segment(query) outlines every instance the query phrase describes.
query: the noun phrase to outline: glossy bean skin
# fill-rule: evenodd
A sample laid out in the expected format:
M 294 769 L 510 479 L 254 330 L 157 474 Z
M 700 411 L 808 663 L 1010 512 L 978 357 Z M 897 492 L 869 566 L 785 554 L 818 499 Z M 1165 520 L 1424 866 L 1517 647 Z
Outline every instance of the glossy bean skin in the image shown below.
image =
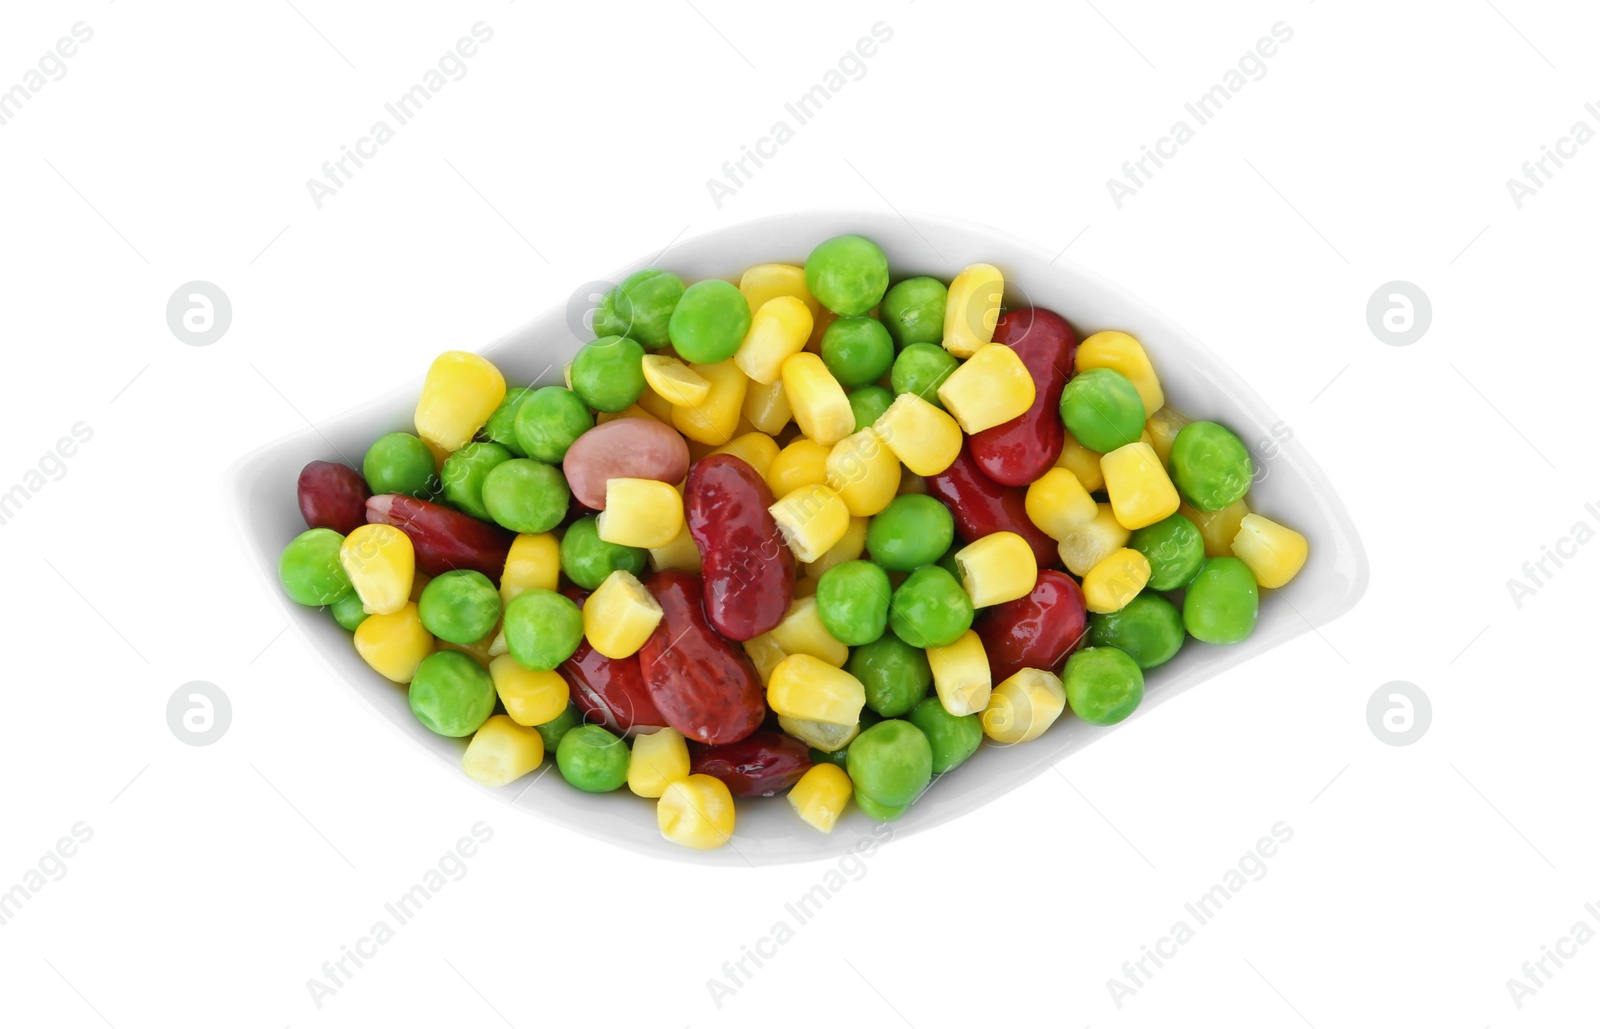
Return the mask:
M 1022 416 L 974 434 L 969 443 L 975 462 L 986 475 L 1003 486 L 1027 486 L 1055 464 L 1063 445 L 1064 429 L 1059 414 L 1060 397 L 1074 367 L 1077 338 L 1071 326 L 1056 313 L 1035 307 L 1009 311 L 998 320 L 993 340 L 1011 347 L 1028 371 L 1036 387 L 1035 401 Z
M 709 744 L 730 744 L 748 736 L 761 726 L 767 711 L 761 679 L 743 649 L 718 635 L 704 617 L 700 576 L 680 570 L 664 570 L 650 577 L 645 584 L 664 612 L 661 621 L 638 655 L 645 682 L 664 720 L 688 739 Z
M 297 497 L 300 510 L 309 528 L 330 528 L 344 536 L 366 523 L 366 501 L 371 495 L 365 480 L 357 470 L 346 465 L 327 461 L 312 461 L 298 474 Z
M 583 433 L 568 449 L 562 462 L 562 468 L 573 496 L 581 504 L 596 511 L 604 509 L 606 482 L 613 477 L 654 479 L 675 484 L 682 481 L 689 469 L 689 451 L 684 438 L 670 427 L 651 418 L 629 417 L 609 421 Z
M 957 531 L 963 540 L 970 542 L 999 531 L 1015 532 L 1027 541 L 1040 568 L 1048 567 L 1058 560 L 1056 543 L 1033 523 L 1025 511 L 1025 489 L 1000 485 L 985 474 L 974 459 L 968 445 L 947 469 L 924 479 L 928 494 L 942 500 L 954 515 Z
M 608 658 L 598 652 L 585 640 L 556 670 L 569 685 L 571 699 L 589 723 L 602 725 L 615 734 L 631 737 L 640 733 L 652 732 L 667 725 L 646 685 L 637 655 L 618 659 Z
M 802 742 L 782 732 L 759 730 L 737 742 L 711 746 L 695 743 L 689 745 L 692 773 L 708 774 L 722 781 L 735 797 L 769 797 L 793 785 L 811 766 L 809 748 Z
M 695 464 L 685 485 L 685 519 L 688 531 L 701 552 L 704 608 L 709 623 L 722 635 L 737 642 L 751 639 L 777 626 L 786 615 L 794 588 L 795 562 L 769 509 L 776 502 L 768 486 L 749 464 L 739 458 L 726 454 L 708 456 Z
M 456 569 L 478 570 L 498 586 L 513 537 L 508 531 L 441 505 L 399 494 L 384 494 L 369 498 L 366 503 L 366 519 L 368 523 L 393 525 L 403 531 L 413 543 L 417 567 L 430 577 Z
M 1022 668 L 1035 668 L 1059 673 L 1065 660 L 1080 644 L 1086 634 L 1087 613 L 1082 592 L 1076 581 L 1061 571 L 1047 569 L 1040 572 L 1034 589 L 1027 596 L 989 608 L 974 627 L 982 641 L 991 666 L 993 682 L 1000 683 Z

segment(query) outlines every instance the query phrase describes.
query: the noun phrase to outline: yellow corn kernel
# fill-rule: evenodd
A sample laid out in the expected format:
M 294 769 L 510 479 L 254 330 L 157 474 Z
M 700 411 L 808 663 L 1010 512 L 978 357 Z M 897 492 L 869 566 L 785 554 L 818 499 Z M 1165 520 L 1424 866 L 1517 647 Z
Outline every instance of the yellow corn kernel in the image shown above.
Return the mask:
M 858 722 L 865 702 L 865 691 L 861 682 L 843 669 L 805 653 L 791 653 L 774 669 L 767 688 L 767 700 L 774 712 L 781 716 L 838 725 L 850 725 Z
M 1175 513 L 1180 505 L 1180 498 L 1163 465 L 1150 443 L 1141 440 L 1120 447 L 1101 458 L 1101 467 L 1109 500 L 1117 521 L 1130 530 L 1142 528 L 1160 521 Z
M 1279 588 L 1293 579 L 1305 564 L 1308 556 L 1308 541 L 1301 533 L 1254 513 L 1243 516 L 1231 546 L 1232 552 L 1250 568 L 1260 586 L 1267 588 Z
M 1056 463 L 1056 467 L 1065 468 L 1074 474 L 1085 489 L 1090 493 L 1098 492 L 1104 488 L 1103 474 L 1100 465 L 1101 454 L 1090 450 L 1077 441 L 1070 433 L 1065 433 L 1062 451 Z
M 1149 417 L 1146 423 L 1146 434 L 1159 459 L 1164 466 L 1169 456 L 1172 445 L 1179 431 L 1191 421 L 1188 417 L 1168 406 L 1164 406 Z
M 983 731 L 990 739 L 1003 744 L 1025 743 L 1037 738 L 1059 718 L 1067 704 L 1062 681 L 1049 671 L 1025 667 L 994 687 L 988 704 L 981 717 Z
M 618 412 L 595 412 L 594 418 L 597 425 L 625 418 L 649 418 L 653 420 L 657 420 L 651 413 L 639 404 L 636 403 Z
M 453 650 L 464 654 L 470 657 L 479 664 L 486 668 L 495 655 L 491 653 L 493 642 L 500 635 L 498 627 L 481 639 L 467 644 L 458 644 L 440 639 L 435 639 L 435 644 L 438 649 Z
M 801 820 L 824 833 L 830 834 L 853 794 L 853 786 L 845 770 L 833 764 L 824 762 L 812 766 L 792 787 L 788 796 L 789 802 Z
M 1098 512 L 1098 506 L 1088 491 L 1069 468 L 1057 466 L 1048 470 L 1026 489 L 1025 509 L 1031 523 L 1057 541 L 1090 523 Z
M 945 312 L 943 347 L 957 357 L 970 357 L 983 345 L 991 342 L 1002 302 L 1004 280 L 1001 271 L 992 265 L 980 263 L 969 266 L 955 276 L 949 287 Z
M 624 568 L 610 573 L 582 605 L 583 634 L 594 650 L 608 658 L 620 659 L 634 655 L 651 636 L 663 615 L 660 605 L 638 579 Z
M 436 474 L 442 474 L 444 461 L 449 457 L 451 452 L 447 450 L 439 444 L 429 440 L 423 440 L 429 450 L 434 462 Z
M 1058 550 L 1063 562 L 1072 574 L 1081 577 L 1116 550 L 1126 545 L 1132 532 L 1116 521 L 1111 506 L 1107 503 L 1097 504 L 1097 513 L 1091 522 L 1063 537 L 1059 542 Z
M 1012 348 L 1003 344 L 985 343 L 970 357 L 959 365 L 939 387 L 937 393 L 944 406 L 966 433 L 973 434 L 1014 419 L 1027 412 L 1036 399 L 1036 388 L 1031 374 Z
M 1143 402 L 1147 417 L 1161 409 L 1165 402 L 1162 387 L 1145 350 L 1136 338 L 1126 333 L 1118 331 L 1101 331 L 1093 334 L 1081 341 L 1076 351 L 1075 368 L 1077 372 L 1098 368 L 1106 368 L 1119 372 L 1135 386 Z
M 518 595 L 530 589 L 557 590 L 560 570 L 559 542 L 553 533 L 518 534 L 510 545 L 500 584 L 502 603 L 508 603 Z
M 409 602 L 391 614 L 373 614 L 364 619 L 354 632 L 354 644 L 358 653 L 367 664 L 380 674 L 394 682 L 403 684 L 411 681 L 420 662 L 434 650 L 435 639 L 422 625 L 416 604 Z
M 977 609 L 1027 596 L 1036 586 L 1038 567 L 1031 548 L 1025 539 L 1015 532 L 999 531 L 974 541 L 956 552 L 953 558 L 962 584 Z
M 468 443 L 504 400 L 506 389 L 505 379 L 495 366 L 479 355 L 462 351 L 448 351 L 435 359 L 427 372 L 415 413 L 414 422 L 419 436 L 448 452 L 453 452 Z
M 805 655 L 824 662 L 835 667 L 843 667 L 849 655 L 848 647 L 833 637 L 822 624 L 814 596 L 794 598 L 783 621 L 768 634 L 787 656 Z
M 508 652 L 495 657 L 489 662 L 489 670 L 497 695 L 508 714 L 518 725 L 533 726 L 544 724 L 559 716 L 567 707 L 570 697 L 570 689 L 565 679 L 557 671 L 539 671 L 526 668 L 516 661 Z
M 632 741 L 627 774 L 627 785 L 636 796 L 659 799 L 671 783 L 685 779 L 690 775 L 690 759 L 684 736 L 674 728 L 666 727 L 653 732 L 639 734 Z
M 772 671 L 787 655 L 780 644 L 769 633 L 761 634 L 743 642 L 742 646 L 745 653 L 752 661 L 764 686 L 769 682 Z
M 351 581 L 368 614 L 393 614 L 407 603 L 412 589 L 415 572 L 415 552 L 410 538 L 398 528 L 384 524 L 368 524 L 357 527 L 345 538 L 340 549 L 340 562 Z
M 509 646 L 506 640 L 502 624 L 494 634 L 487 648 L 486 653 L 490 659 L 509 653 Z
M 843 539 L 849 530 L 850 512 L 842 499 L 826 485 L 813 484 L 798 488 L 783 496 L 769 509 L 798 561 L 808 563 L 815 561 Z
M 813 597 L 817 594 L 818 580 L 803 576 L 796 580 L 794 592 L 794 597 L 798 598 Z
M 830 447 L 854 431 L 855 420 L 846 393 L 817 354 L 802 351 L 785 360 L 782 367 L 782 381 L 796 422 L 805 435 L 820 444 Z
M 826 571 L 839 564 L 860 558 L 865 549 L 865 540 L 869 519 L 865 517 L 852 517 L 845 535 L 816 561 L 804 565 L 804 578 L 818 581 Z
M 960 717 L 983 711 L 988 705 L 992 684 L 991 668 L 981 639 L 975 631 L 969 629 L 953 644 L 940 648 L 929 648 L 926 652 L 932 671 L 934 686 L 942 706 L 951 715 Z
M 735 810 L 731 793 L 725 784 L 712 776 L 696 773 L 668 784 L 657 802 L 657 825 L 664 839 L 692 849 L 712 849 L 727 844 L 732 837 L 735 823 Z
M 430 580 L 431 582 L 431 577 L 420 571 L 414 572 L 412 588 L 408 598 L 410 602 L 415 603 L 419 602 L 421 594 Z
M 820 354 L 820 341 L 828 326 L 839 318 L 837 314 L 825 308 L 821 308 L 819 303 L 820 310 L 814 314 L 813 330 L 804 350 L 814 353 Z
M 914 393 L 901 393 L 872 426 L 879 437 L 905 466 L 916 476 L 931 476 L 946 470 L 959 455 L 963 439 L 960 425 L 946 412 Z
M 642 359 L 641 365 L 645 381 L 652 391 L 673 405 L 692 406 L 704 401 L 710 390 L 710 384 L 703 376 L 675 357 L 659 354 L 647 354 Z
M 649 388 L 648 382 L 635 405 L 647 416 L 668 425 L 673 425 L 674 405 L 669 401 Z M 597 422 L 601 419 L 597 415 Z
M 809 720 L 779 716 L 777 720 L 780 727 L 784 732 L 825 753 L 834 753 L 848 745 L 860 732 L 860 722 L 849 725 L 836 725 Z
M 820 304 L 809 292 L 805 284 L 803 267 L 793 265 L 772 263 L 752 266 L 743 273 L 738 285 L 752 312 L 758 311 L 764 304 L 777 297 L 786 296 L 795 297 L 803 302 L 814 319 L 821 309 Z
M 1147 584 L 1151 573 L 1149 561 L 1141 552 L 1125 547 L 1114 551 L 1083 575 L 1081 584 L 1087 610 L 1096 613 L 1113 613 L 1125 607 Z
M 712 451 L 713 454 L 729 454 L 739 458 L 749 464 L 763 480 L 779 452 L 778 443 L 769 435 L 759 431 L 750 431 L 736 437 L 727 444 Z
M 1217 511 L 1209 512 L 1198 511 L 1187 504 L 1181 505 L 1179 511 L 1200 529 L 1207 557 L 1231 556 L 1233 542 L 1245 517 L 1251 513 L 1245 497 Z
M 492 788 L 507 785 L 532 771 L 542 763 L 544 756 L 543 737 L 533 728 L 519 725 L 506 715 L 497 714 L 490 717 L 475 733 L 463 753 L 462 766 L 464 773 L 474 781 Z
M 776 437 L 792 419 L 792 413 L 781 378 L 769 385 L 751 382 L 748 387 L 742 409 L 742 416 L 748 420 L 753 428 Z
M 802 301 L 792 296 L 780 296 L 767 301 L 758 310 L 754 308 L 749 328 L 733 358 L 738 367 L 754 382 L 767 385 L 780 380 L 785 360 L 804 349 L 813 327 L 813 314 Z
M 806 437 L 798 437 L 781 449 L 770 463 L 764 479 L 775 497 L 782 497 L 802 487 L 821 484 L 827 481 L 827 462 L 831 449 Z
M 606 481 L 606 506 L 597 517 L 596 528 L 601 540 L 608 543 L 641 548 L 663 547 L 671 543 L 684 526 L 682 497 L 671 484 L 649 479 L 617 477 Z
M 650 548 L 650 562 L 653 570 L 677 569 L 699 573 L 701 569 L 701 552 L 691 536 L 685 524 L 672 541 L 662 547 Z
M 671 407 L 671 424 L 691 440 L 714 446 L 726 445 L 735 435 L 749 379 L 729 360 L 714 364 L 689 366 L 711 385 L 705 400 L 693 405 Z
M 883 511 L 897 494 L 901 476 L 901 463 L 870 427 L 853 433 L 833 446 L 826 460 L 827 485 L 840 496 L 853 517 L 869 517 Z

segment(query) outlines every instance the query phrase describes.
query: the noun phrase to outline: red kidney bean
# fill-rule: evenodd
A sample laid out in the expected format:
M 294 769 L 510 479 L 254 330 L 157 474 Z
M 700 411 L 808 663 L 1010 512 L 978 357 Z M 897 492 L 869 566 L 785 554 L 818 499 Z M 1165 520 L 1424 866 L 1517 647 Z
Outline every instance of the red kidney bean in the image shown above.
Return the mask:
M 1022 668 L 1036 668 L 1060 673 L 1062 665 L 1085 635 L 1087 615 L 1083 595 L 1077 582 L 1064 572 L 1047 569 L 1040 572 L 1034 589 L 1025 597 L 993 606 L 983 613 L 974 627 L 982 641 L 991 666 L 993 681 L 998 684 Z
M 571 699 L 590 722 L 603 725 L 612 732 L 632 736 L 642 732 L 652 732 L 667 725 L 646 685 L 637 655 L 618 659 L 608 658 L 596 651 L 584 639 L 570 658 L 556 668 L 570 688 Z
M 793 785 L 811 766 L 808 748 L 804 743 L 782 732 L 759 730 L 736 743 L 718 745 L 690 744 L 691 772 L 711 775 L 725 783 L 735 797 L 762 797 L 771 796 Z
M 1036 308 L 1025 308 L 1006 312 L 997 323 L 992 341 L 1010 346 L 1025 365 L 1036 387 L 1036 399 L 1027 412 L 1014 419 L 972 435 L 970 445 L 975 462 L 986 475 L 1003 486 L 1026 486 L 1044 474 L 1059 458 L 1065 434 L 1058 408 L 1065 384 L 1072 375 L 1077 341 L 1074 331 L 1066 321 L 1054 312 Z
M 689 473 L 684 492 L 686 526 L 701 554 L 705 613 L 712 626 L 724 636 L 737 641 L 748 640 L 772 629 L 785 618 L 793 593 L 795 570 L 792 554 L 768 509 L 776 502 L 768 486 L 746 461 L 731 455 L 711 455 L 697 462 Z
M 751 734 L 761 725 L 766 713 L 763 687 L 753 665 L 741 648 L 718 635 L 708 624 L 702 605 L 700 576 L 680 570 L 665 570 L 652 575 L 645 584 L 664 611 L 660 622 L 639 653 L 640 668 L 650 693 L 666 722 L 689 739 L 708 744 L 733 743 Z
M 385 494 L 372 497 L 366 502 L 366 522 L 388 524 L 401 529 L 412 540 L 418 568 L 430 577 L 455 569 L 477 570 L 498 585 L 513 537 L 512 533 L 450 508 L 401 494 Z
M 308 526 L 312 528 L 327 527 L 345 536 L 366 522 L 366 501 L 371 494 L 364 479 L 356 470 L 345 465 L 327 461 L 312 461 L 301 470 L 297 483 L 297 497 L 300 510 Z
M 966 445 L 947 470 L 924 479 L 928 493 L 944 502 L 953 514 L 957 531 L 964 540 L 970 542 L 998 531 L 1014 531 L 1028 542 L 1040 567 L 1046 567 L 1058 561 L 1057 543 L 1032 523 L 1026 514 L 1024 489 L 999 485 L 981 471 Z
M 613 477 L 646 478 L 677 484 L 689 470 L 690 458 L 687 443 L 677 431 L 651 418 L 627 417 L 606 422 L 583 433 L 568 450 L 563 460 L 563 471 L 573 495 L 581 504 L 597 511 L 604 508 L 606 484 Z

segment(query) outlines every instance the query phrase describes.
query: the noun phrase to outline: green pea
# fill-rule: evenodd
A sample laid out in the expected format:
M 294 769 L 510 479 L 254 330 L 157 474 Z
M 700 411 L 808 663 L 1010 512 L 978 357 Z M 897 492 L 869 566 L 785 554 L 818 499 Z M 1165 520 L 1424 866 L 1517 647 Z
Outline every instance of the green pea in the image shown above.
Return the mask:
M 911 573 L 892 594 L 889 623 L 897 636 L 914 646 L 929 648 L 949 646 L 971 627 L 974 612 L 971 600 L 954 575 L 936 565 L 928 565 Z
M 482 499 L 483 485 L 489 473 L 500 464 L 512 458 L 511 450 L 496 442 L 471 442 L 447 457 L 441 470 L 442 493 L 444 500 L 464 512 L 485 521 L 492 519 Z
M 603 297 L 594 317 L 593 327 L 596 336 L 617 335 L 634 339 L 649 349 L 656 349 L 667 344 L 669 320 L 685 290 L 683 280 L 669 271 L 645 269 L 631 275 Z
M 978 714 L 955 716 L 946 711 L 938 697 L 926 697 L 915 706 L 907 718 L 928 737 L 932 752 L 932 770 L 935 775 L 940 775 L 962 764 L 976 752 L 983 738 L 981 720 Z
M 605 336 L 585 344 L 574 358 L 569 370 L 572 391 L 589 407 L 605 412 L 620 412 L 636 402 L 645 389 L 642 361 L 644 350 L 637 341 L 622 336 Z
M 846 766 L 847 752 L 845 748 L 831 752 L 825 752 L 813 747 L 808 749 L 808 755 L 813 765 L 826 763 L 835 765 L 843 770 Z
M 1107 726 L 1121 721 L 1134 711 L 1142 700 L 1144 689 L 1143 674 L 1134 659 L 1119 649 L 1107 646 L 1095 646 L 1078 650 L 1068 658 L 1063 677 L 1068 704 L 1075 714 L 1084 721 L 1094 725 Z
M 1145 592 L 1139 594 L 1120 610 L 1112 613 L 1093 613 L 1088 618 L 1088 640 L 1094 646 L 1114 647 L 1127 653 L 1143 671 L 1163 664 L 1177 654 L 1186 637 L 1181 615 L 1175 605 L 1157 594 Z
M 576 603 L 559 593 L 542 589 L 529 589 L 515 597 L 504 607 L 503 630 L 509 651 L 518 663 L 531 670 L 552 671 L 577 649 L 583 634 L 581 610 Z
M 626 782 L 630 753 L 627 743 L 601 726 L 590 724 L 578 726 L 565 733 L 557 747 L 556 762 L 561 775 L 572 786 L 589 793 L 607 793 L 618 789 Z
M 942 410 L 944 406 L 937 393 L 938 389 L 958 367 L 958 360 L 942 347 L 934 344 L 917 343 L 906 346 L 895 359 L 891 371 L 891 389 L 896 394 L 913 392 Z
M 505 398 L 488 420 L 479 434 L 488 440 L 501 444 L 517 457 L 528 456 L 521 448 L 516 439 L 515 432 L 515 418 L 522 402 L 534 392 L 531 388 L 519 387 L 508 388 Z
M 1257 619 L 1259 600 L 1258 588 L 1253 574 L 1245 563 L 1236 557 L 1207 558 L 1199 572 L 1187 586 L 1183 600 L 1183 623 L 1190 635 L 1203 642 L 1214 644 L 1230 644 L 1242 641 L 1252 633 Z
M 936 279 L 924 276 L 903 280 L 889 289 L 880 305 L 880 315 L 898 348 L 916 344 L 937 344 L 942 341 L 947 293 L 946 285 Z
M 436 467 L 432 452 L 419 437 L 403 432 L 395 432 L 379 437 L 368 449 L 363 459 L 363 476 L 374 495 L 395 493 L 426 499 L 432 496 L 437 486 Z
M 898 717 L 912 710 L 926 695 L 933 681 L 930 663 L 923 649 L 909 645 L 891 632 L 886 632 L 873 642 L 853 649 L 846 666 L 847 670 L 862 683 L 865 691 L 867 709 L 885 717 Z
M 331 605 L 329 609 L 337 624 L 348 631 L 353 632 L 368 616 L 363 603 L 358 594 L 353 589 Z
M 573 391 L 559 386 L 547 386 L 534 391 L 518 409 L 514 430 L 518 444 L 526 456 L 552 464 L 559 464 L 572 444 L 595 424 L 586 402 Z
M 408 690 L 410 707 L 419 721 L 430 730 L 443 736 L 459 738 L 472 735 L 494 712 L 497 697 L 490 673 L 470 657 L 457 651 L 442 650 L 429 655 L 419 664 Z
M 854 431 L 859 432 L 872 425 L 888 408 L 893 402 L 894 394 L 889 390 L 879 386 L 865 386 L 851 391 L 847 395 L 855 420 Z
M 938 499 L 922 494 L 907 493 L 893 499 L 884 510 L 870 519 L 866 537 L 866 548 L 874 561 L 889 571 L 910 571 L 938 560 L 954 541 L 954 520 L 949 509 Z
M 886 328 L 876 319 L 869 316 L 840 317 L 826 327 L 822 335 L 820 349 L 822 359 L 837 381 L 846 388 L 866 385 L 875 382 L 888 372 L 895 356 L 895 348 Z
M 888 266 L 886 254 L 875 244 L 860 235 L 841 235 L 824 241 L 812 250 L 805 263 L 804 274 L 807 289 L 822 305 L 841 316 L 864 315 L 880 302 L 888 287 Z
M 340 561 L 340 551 L 344 537 L 336 531 L 326 527 L 309 529 L 301 533 L 285 547 L 280 557 L 279 570 L 280 581 L 285 592 L 294 602 L 307 606 L 318 607 L 334 603 L 353 591 L 352 583 Z
M 854 793 L 854 798 L 858 806 L 867 817 L 884 822 L 895 820 L 904 814 L 910 805 L 889 805 L 883 804 L 865 795 L 858 788 Z
M 1179 589 L 1188 583 L 1199 570 L 1205 558 L 1203 538 L 1198 528 L 1187 517 L 1176 513 L 1160 521 L 1131 533 L 1127 546 L 1142 553 L 1150 563 L 1151 573 L 1147 586 L 1150 590 L 1163 591 Z
M 548 531 L 558 525 L 565 516 L 570 502 L 570 492 L 560 470 L 553 466 L 530 458 L 518 458 L 505 461 L 490 470 L 483 483 L 481 492 L 484 505 L 491 518 L 498 524 L 517 533 L 535 534 Z
M 1111 369 L 1095 368 L 1078 373 L 1069 380 L 1062 394 L 1059 411 L 1064 423 L 1075 439 L 1088 449 L 1102 454 L 1139 440 L 1144 430 L 1146 415 L 1139 392 L 1126 377 Z
M 486 576 L 475 570 L 458 569 L 446 572 L 430 580 L 421 593 L 418 603 L 419 617 L 424 627 L 435 636 L 448 642 L 465 645 L 480 641 L 493 630 L 501 615 L 501 598 L 498 590 Z
M 606 542 L 599 538 L 596 517 L 587 516 L 573 522 L 564 533 L 559 548 L 561 569 L 573 583 L 586 590 L 595 590 L 614 570 L 623 569 L 637 576 L 643 573 L 648 561 L 648 550 Z
M 534 727 L 541 736 L 546 754 L 555 754 L 560 742 L 567 732 L 583 723 L 582 714 L 575 705 L 570 703 L 556 718 Z
M 1254 469 L 1248 450 L 1236 435 L 1221 425 L 1213 422 L 1193 422 L 1183 428 L 1174 439 L 1168 461 L 1173 483 L 1185 500 L 1198 510 L 1215 512 L 1243 498 L 1251 485 Z
M 932 776 L 932 750 L 927 737 L 911 722 L 900 719 L 887 719 L 861 732 L 849 746 L 847 752 L 847 771 L 858 794 L 888 807 L 903 807 L 910 804 L 927 788 Z
M 883 635 L 887 622 L 891 590 L 887 575 L 881 567 L 869 561 L 856 560 L 841 563 L 827 570 L 818 581 L 816 596 L 817 611 L 825 629 L 838 641 L 849 646 L 859 646 L 870 643 Z
M 716 363 L 732 358 L 750 327 L 751 313 L 748 302 L 736 286 L 723 280 L 712 279 L 694 283 L 685 290 L 671 316 L 669 328 L 670 340 L 678 354 L 685 361 L 702 364 Z

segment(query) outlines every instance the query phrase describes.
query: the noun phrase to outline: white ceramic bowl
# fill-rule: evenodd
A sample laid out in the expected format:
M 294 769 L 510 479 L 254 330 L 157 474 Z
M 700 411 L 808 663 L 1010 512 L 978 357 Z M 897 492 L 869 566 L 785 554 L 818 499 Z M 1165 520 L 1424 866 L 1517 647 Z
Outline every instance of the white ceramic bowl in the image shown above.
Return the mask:
M 992 262 L 1006 275 L 1006 306 L 1042 306 L 1065 316 L 1083 335 L 1102 329 L 1127 330 L 1143 342 L 1162 380 L 1169 404 L 1188 415 L 1227 423 L 1250 447 L 1262 473 L 1252 492 L 1253 507 L 1305 533 L 1311 544 L 1310 562 L 1289 587 L 1265 596 L 1254 635 L 1238 646 L 1216 647 L 1190 641 L 1172 662 L 1151 672 L 1141 711 L 1114 729 L 1095 728 L 1066 715 L 1036 742 L 1010 747 L 985 746 L 969 762 L 940 779 L 893 827 L 896 837 L 943 825 L 1028 780 L 1110 731 L 1138 732 L 1140 715 L 1179 693 L 1349 610 L 1365 590 L 1369 568 L 1357 532 L 1326 476 L 1298 441 L 1273 448 L 1283 423 L 1241 379 L 1185 331 L 1129 293 L 1032 245 L 986 227 L 934 217 L 826 210 L 773 217 L 718 230 L 678 243 L 656 262 L 689 280 L 736 276 L 748 265 L 778 261 L 801 264 L 816 242 L 851 231 L 874 239 L 887 252 L 894 281 L 919 273 L 949 279 L 972 262 Z M 408 430 L 424 367 L 413 383 L 326 423 L 265 446 L 237 463 L 230 475 L 237 525 L 269 591 L 280 600 L 288 618 L 343 684 L 440 764 L 440 772 L 470 785 L 458 768 L 463 742 L 433 735 L 413 718 L 404 691 L 381 678 L 359 659 L 347 634 L 323 611 L 296 606 L 277 588 L 276 565 L 280 549 L 305 527 L 296 504 L 296 476 L 310 460 L 360 456 L 372 440 L 389 431 Z M 688 851 L 660 839 L 652 804 L 627 792 L 590 796 L 566 785 L 557 774 L 544 774 L 529 787 L 526 779 L 493 792 L 517 808 L 643 853 L 707 864 L 764 865 L 838 856 L 875 825 L 853 807 L 830 836 L 802 824 L 782 797 L 739 801 L 736 833 L 730 846 L 709 852 Z M 585 339 L 576 338 L 568 307 L 547 312 L 482 350 L 513 384 L 560 381 L 560 369 Z M 643 266 L 643 258 L 616 271 L 612 282 Z

